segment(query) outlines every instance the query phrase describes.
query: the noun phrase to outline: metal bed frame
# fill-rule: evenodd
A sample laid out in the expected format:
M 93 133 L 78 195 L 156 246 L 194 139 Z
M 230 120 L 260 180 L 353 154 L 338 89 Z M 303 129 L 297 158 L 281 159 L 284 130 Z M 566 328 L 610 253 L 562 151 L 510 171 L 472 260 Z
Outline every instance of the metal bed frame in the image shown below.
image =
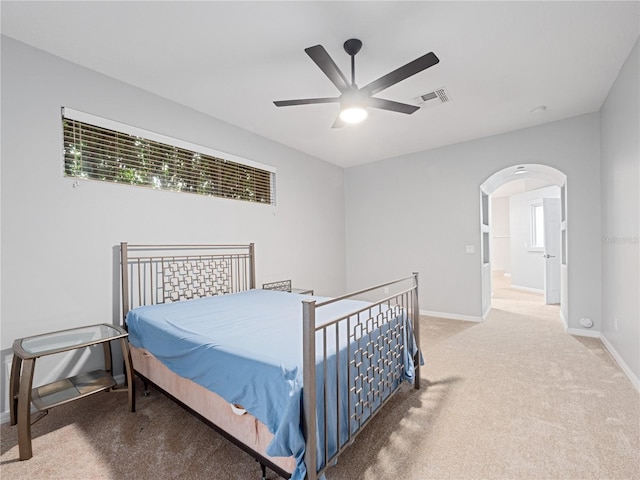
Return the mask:
M 265 289 L 280 291 L 288 292 L 292 292 L 292 280 L 283 280 L 279 281 L 267 283 L 263 283 L 262 288 Z
M 317 480 L 347 447 L 361 430 L 399 390 L 404 374 L 404 359 L 411 338 L 409 324 L 415 339 L 415 346 L 419 348 L 418 274 L 414 273 L 408 277 L 378 285 L 339 297 L 321 301 L 306 299 L 302 300 L 303 344 L 303 411 L 302 426 L 306 444 L 304 461 L 307 467 L 306 480 Z M 255 244 L 241 245 L 133 245 L 123 242 L 121 246 L 122 302 L 123 324 L 130 309 L 144 305 L 175 302 L 195 298 L 233 293 L 255 288 Z M 316 312 L 321 308 L 339 301 L 365 295 L 370 296 L 376 291 L 387 291 L 391 286 L 396 292 L 365 307 L 316 327 Z M 341 390 L 337 359 L 335 379 L 328 376 L 328 341 L 335 341 L 336 347 L 335 357 L 339 355 L 340 332 L 347 332 L 349 344 L 365 339 L 367 343 L 353 352 L 348 348 L 346 392 Z M 338 406 L 343 395 L 348 397 L 348 440 L 343 443 L 341 432 L 334 452 L 330 453 L 327 419 L 327 404 L 335 401 Z M 283 478 L 289 478 L 290 474 L 194 411 L 180 399 L 167 395 L 196 415 L 260 462 L 264 479 L 266 465 Z M 317 412 L 317 368 L 322 365 L 322 402 L 324 425 L 319 425 Z M 420 389 L 420 350 L 413 355 L 415 372 L 413 385 L 415 389 Z M 318 446 L 321 450 L 322 465 L 316 469 Z M 340 409 L 337 407 L 337 432 L 340 432 Z M 318 445 L 318 433 L 324 433 L 324 445 Z M 328 390 L 335 390 L 335 398 L 328 398 Z M 393 321 L 403 315 L 408 323 Z M 336 381 L 333 388 L 328 388 L 328 381 Z M 316 352 L 316 342 L 323 347 Z

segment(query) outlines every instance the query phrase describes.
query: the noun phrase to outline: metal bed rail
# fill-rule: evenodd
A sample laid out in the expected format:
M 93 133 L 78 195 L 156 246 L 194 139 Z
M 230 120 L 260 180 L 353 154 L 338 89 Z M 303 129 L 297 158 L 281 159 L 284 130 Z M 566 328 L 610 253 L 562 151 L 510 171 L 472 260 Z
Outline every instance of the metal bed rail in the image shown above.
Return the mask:
M 304 432 L 306 441 L 305 460 L 308 480 L 317 480 L 347 447 L 358 433 L 365 427 L 400 388 L 405 374 L 404 362 L 410 357 L 414 362 L 414 389 L 420 389 L 418 273 L 408 277 L 321 302 L 303 300 L 303 404 Z M 396 285 L 410 281 L 411 287 L 316 327 L 316 311 L 324 306 L 392 285 Z M 341 400 L 346 394 L 347 400 L 346 418 L 341 418 Z M 335 407 L 334 419 L 329 412 L 332 401 Z M 414 354 L 413 337 L 418 351 Z M 346 434 L 340 429 L 346 423 Z

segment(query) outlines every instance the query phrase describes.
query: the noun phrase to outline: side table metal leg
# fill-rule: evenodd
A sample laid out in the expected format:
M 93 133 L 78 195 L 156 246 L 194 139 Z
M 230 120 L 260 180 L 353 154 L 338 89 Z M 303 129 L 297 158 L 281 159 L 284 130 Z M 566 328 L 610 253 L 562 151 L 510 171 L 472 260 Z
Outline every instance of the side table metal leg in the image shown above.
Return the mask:
M 107 342 L 103 342 L 104 368 L 105 372 L 106 372 L 113 376 L 112 367 L 112 361 L 111 346 L 109 341 L 105 341 Z
M 18 396 L 17 415 L 18 433 L 19 455 L 20 460 L 29 460 L 32 456 L 31 433 L 31 394 L 33 378 L 35 366 L 35 359 L 26 359 L 23 363 L 22 374 L 20 378 L 20 384 Z
M 10 390 L 9 394 L 10 404 L 10 425 L 17 425 L 17 417 L 18 395 L 20 391 L 20 375 L 22 363 L 22 359 L 16 355 L 13 356 L 10 380 Z
M 131 356 L 127 338 L 121 338 L 121 347 L 123 355 L 125 367 L 126 382 L 128 387 L 128 398 L 129 408 L 131 412 L 135 412 L 135 378 L 133 373 Z

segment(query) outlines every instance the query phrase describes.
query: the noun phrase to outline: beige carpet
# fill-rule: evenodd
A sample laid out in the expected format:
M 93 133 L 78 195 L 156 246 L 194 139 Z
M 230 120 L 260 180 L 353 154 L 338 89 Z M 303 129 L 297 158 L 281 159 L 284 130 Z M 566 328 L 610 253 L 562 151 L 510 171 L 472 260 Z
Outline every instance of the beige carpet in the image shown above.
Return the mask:
M 513 291 L 501 280 L 495 289 L 492 313 L 487 321 L 479 324 L 422 317 L 422 345 L 427 365 L 422 370 L 423 388 L 419 391 L 407 388 L 393 399 L 328 473 L 328 480 L 422 479 L 640 479 L 640 396 L 597 339 L 571 337 L 564 332 L 558 317 L 558 307 L 543 305 L 541 295 Z M 136 414 L 127 413 L 126 395 L 105 393 L 54 409 L 33 427 L 33 459 L 19 462 L 15 427 L 1 426 L 0 474 L 3 479 L 184 479 L 259 480 L 261 471 L 253 459 L 155 391 L 150 397 L 138 397 Z M 269 478 L 278 478 L 270 471 Z

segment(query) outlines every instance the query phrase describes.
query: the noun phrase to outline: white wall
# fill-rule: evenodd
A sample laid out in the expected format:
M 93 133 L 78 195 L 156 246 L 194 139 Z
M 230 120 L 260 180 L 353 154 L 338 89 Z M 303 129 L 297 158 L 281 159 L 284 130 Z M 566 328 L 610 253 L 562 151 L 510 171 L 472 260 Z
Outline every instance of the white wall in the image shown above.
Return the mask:
M 510 231 L 511 286 L 515 288 L 519 287 L 544 292 L 545 274 L 545 261 L 542 257 L 544 250 L 534 250 L 530 249 L 531 239 L 531 219 L 530 215 L 531 205 L 535 203 L 542 204 L 542 198 L 560 198 L 560 189 L 557 185 L 509 196 Z
M 570 266 L 568 320 L 569 326 L 579 328 L 578 319 L 585 315 L 593 319 L 597 331 L 600 320 L 600 241 L 599 118 L 596 112 L 548 124 L 350 168 L 345 171 L 347 243 L 347 286 L 349 290 L 414 271 L 420 271 L 420 305 L 422 310 L 441 313 L 451 317 L 479 319 L 482 315 L 480 241 L 480 185 L 495 172 L 520 163 L 542 164 L 556 168 L 567 176 Z M 465 245 L 475 245 L 475 254 L 465 254 Z
M 510 259 L 510 225 L 509 202 L 509 197 L 496 197 L 490 196 L 491 211 L 490 224 L 490 261 L 492 270 L 500 270 L 507 274 L 511 274 Z
M 637 41 L 601 109 L 601 166 L 602 210 L 602 333 L 605 339 L 614 349 L 635 376 L 636 384 L 640 387 L 640 302 L 640 258 L 639 254 L 640 218 L 640 87 L 640 47 Z
M 2 212 L 2 238 L 1 325 L 3 357 L 7 355 L 15 338 L 87 324 L 119 322 L 119 286 L 115 246 L 124 240 L 133 243 L 256 243 L 257 283 L 288 278 L 320 294 L 333 295 L 345 293 L 345 234 L 343 169 L 205 115 L 2 36 Z M 63 177 L 62 137 L 60 111 L 62 105 L 271 165 L 277 167 L 277 207 L 96 182 L 82 182 L 79 188 L 72 188 L 73 180 Z M 36 383 L 44 380 L 47 369 L 36 369 Z

